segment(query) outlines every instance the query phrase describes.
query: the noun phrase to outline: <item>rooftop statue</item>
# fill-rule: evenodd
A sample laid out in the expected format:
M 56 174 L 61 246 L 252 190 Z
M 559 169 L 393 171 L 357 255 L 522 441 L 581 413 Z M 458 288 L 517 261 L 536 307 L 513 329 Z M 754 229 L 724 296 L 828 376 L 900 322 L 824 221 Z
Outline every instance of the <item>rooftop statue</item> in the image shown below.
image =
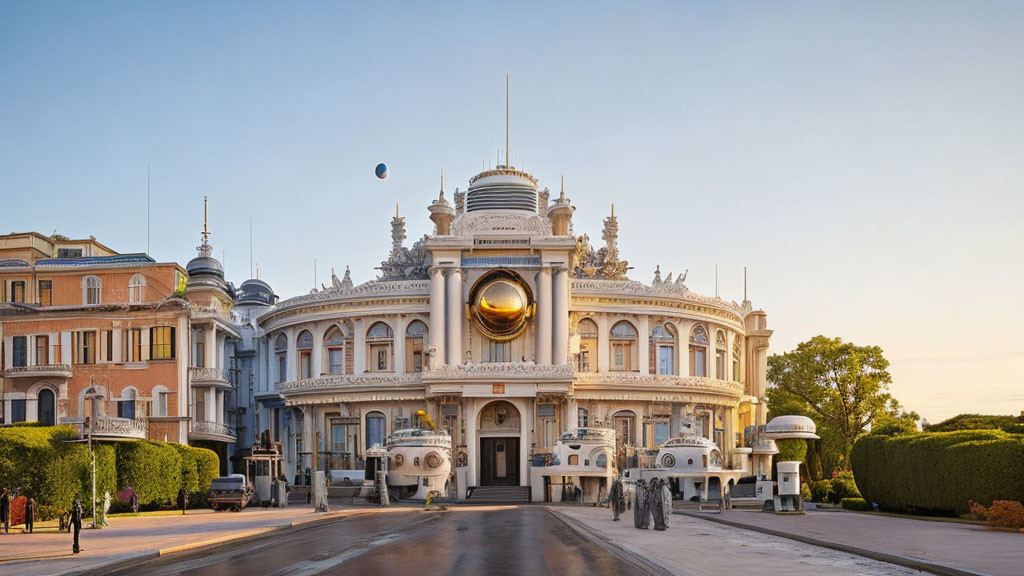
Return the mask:
M 391 221 L 392 233 L 392 249 L 388 259 L 382 262 L 378 269 L 382 271 L 378 276 L 379 281 L 428 279 L 428 255 L 423 245 L 427 237 L 426 235 L 412 245 L 412 249 L 402 246 L 406 238 L 405 225 L 405 217 L 398 217 L 396 208 L 396 215 Z
M 618 228 L 617 219 L 614 215 L 614 206 L 611 215 L 604 220 L 604 229 L 602 235 L 606 246 L 595 252 L 589 241 L 589 237 L 585 234 L 577 237 L 574 258 L 576 264 L 574 270 L 574 278 L 592 278 L 612 280 L 627 280 L 628 261 L 620 260 L 617 244 Z

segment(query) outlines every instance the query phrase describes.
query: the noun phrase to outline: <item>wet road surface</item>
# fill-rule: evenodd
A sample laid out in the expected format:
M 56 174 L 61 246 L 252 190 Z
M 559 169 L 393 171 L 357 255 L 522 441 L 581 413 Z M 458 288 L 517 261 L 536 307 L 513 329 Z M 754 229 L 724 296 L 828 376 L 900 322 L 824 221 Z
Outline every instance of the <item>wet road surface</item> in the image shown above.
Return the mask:
M 466 507 L 440 512 L 414 511 L 356 516 L 324 524 L 291 530 L 286 533 L 212 551 L 170 556 L 124 567 L 121 572 L 105 570 L 105 574 L 127 574 L 229 576 L 299 576 L 357 574 L 383 576 L 392 574 L 517 576 L 522 575 L 592 576 L 596 574 L 649 575 L 643 567 L 608 551 L 580 535 L 541 507 L 502 508 Z

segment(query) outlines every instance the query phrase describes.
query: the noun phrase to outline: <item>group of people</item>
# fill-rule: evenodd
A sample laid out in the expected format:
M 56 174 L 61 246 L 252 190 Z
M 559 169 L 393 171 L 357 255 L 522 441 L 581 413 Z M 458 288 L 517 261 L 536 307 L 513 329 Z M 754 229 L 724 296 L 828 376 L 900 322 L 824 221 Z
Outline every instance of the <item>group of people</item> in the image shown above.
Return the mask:
M 13 514 L 14 502 L 11 491 L 7 487 L 3 487 L 0 491 L 0 523 L 5 534 L 9 533 Z M 36 512 L 36 502 L 34 498 L 30 497 L 26 497 L 25 503 L 24 520 L 25 527 L 24 531 L 28 533 L 33 533 L 34 529 L 34 523 Z
M 636 481 L 632 505 L 634 517 L 634 526 L 639 529 L 648 529 L 653 518 L 654 530 L 662 531 L 667 530 L 672 509 L 672 494 L 668 482 L 661 478 L 653 478 L 648 482 L 641 479 Z M 626 511 L 626 496 L 624 484 L 620 478 L 616 478 L 612 483 L 609 493 L 609 503 L 613 513 L 613 520 L 618 522 L 620 514 Z

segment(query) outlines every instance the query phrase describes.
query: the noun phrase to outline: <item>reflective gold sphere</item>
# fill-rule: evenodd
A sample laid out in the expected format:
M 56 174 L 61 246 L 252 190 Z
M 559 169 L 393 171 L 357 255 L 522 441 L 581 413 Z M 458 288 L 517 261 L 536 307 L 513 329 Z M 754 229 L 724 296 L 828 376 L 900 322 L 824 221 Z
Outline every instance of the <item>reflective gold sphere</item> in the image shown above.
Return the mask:
M 509 279 L 500 278 L 492 280 L 479 289 L 476 293 L 473 310 L 478 321 L 482 328 L 492 337 L 510 337 L 515 335 L 525 326 L 529 311 L 529 304 L 527 294 L 519 284 Z

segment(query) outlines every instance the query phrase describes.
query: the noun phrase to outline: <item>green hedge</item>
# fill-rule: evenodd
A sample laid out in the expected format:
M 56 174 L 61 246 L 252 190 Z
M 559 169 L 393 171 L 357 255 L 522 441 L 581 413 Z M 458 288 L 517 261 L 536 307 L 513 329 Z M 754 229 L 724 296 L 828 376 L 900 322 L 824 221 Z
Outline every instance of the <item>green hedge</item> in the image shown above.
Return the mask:
M 923 433 L 891 437 L 869 434 L 858 439 L 850 456 L 857 485 L 865 500 L 878 504 L 881 509 L 904 512 L 962 514 L 969 512 L 968 502 L 972 500 L 987 506 L 995 500 L 1024 501 L 1024 435 L 1017 435 L 995 430 L 970 430 L 953 432 Z
M 861 498 L 845 498 L 841 500 L 841 505 L 844 509 L 858 511 L 869 511 L 873 510 L 872 504 Z
M 133 441 L 112 443 L 95 442 L 97 497 L 101 498 L 106 491 L 114 498 L 119 490 L 130 486 L 135 490 L 142 505 L 174 505 L 183 481 L 193 495 L 192 504 L 198 506 L 204 503 L 212 481 L 219 473 L 219 458 L 211 450 L 155 441 Z M 50 427 L 25 426 L 0 428 L 0 486 L 23 489 L 36 498 L 38 505 L 49 510 L 68 510 L 75 495 L 79 495 L 87 508 L 92 489 L 92 475 L 91 460 L 86 442 L 64 442 L 78 438 L 74 428 L 66 426 Z
M 803 439 L 791 439 L 784 439 L 776 440 L 776 444 L 779 451 L 774 457 L 775 462 L 793 461 L 804 462 L 807 454 L 807 441 Z

